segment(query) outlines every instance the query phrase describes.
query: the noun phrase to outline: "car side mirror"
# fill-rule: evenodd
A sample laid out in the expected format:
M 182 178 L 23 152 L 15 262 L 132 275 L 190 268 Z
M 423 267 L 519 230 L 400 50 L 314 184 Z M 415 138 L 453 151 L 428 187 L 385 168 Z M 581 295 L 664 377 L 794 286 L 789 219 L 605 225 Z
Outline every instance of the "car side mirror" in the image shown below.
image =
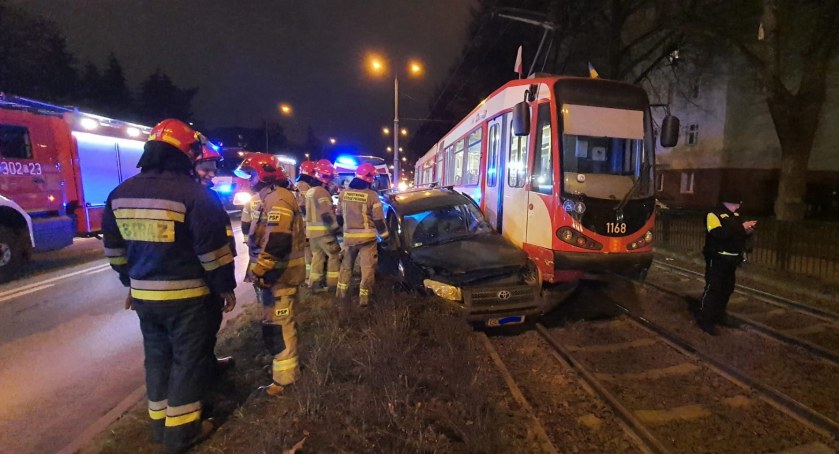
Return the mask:
M 530 105 L 525 101 L 516 104 L 513 108 L 512 126 L 514 136 L 527 136 L 530 131 Z
M 662 121 L 660 142 L 662 147 L 670 148 L 675 146 L 678 144 L 678 140 L 680 127 L 680 122 L 678 118 L 668 114 Z

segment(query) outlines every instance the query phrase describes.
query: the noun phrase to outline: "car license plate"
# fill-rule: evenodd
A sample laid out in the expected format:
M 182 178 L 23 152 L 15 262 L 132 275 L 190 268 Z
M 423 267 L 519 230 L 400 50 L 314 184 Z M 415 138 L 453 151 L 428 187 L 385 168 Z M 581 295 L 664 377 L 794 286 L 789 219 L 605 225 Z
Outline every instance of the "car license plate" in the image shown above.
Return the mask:
M 490 327 L 494 327 L 512 324 L 519 324 L 523 323 L 525 319 L 525 315 L 517 315 L 515 316 L 511 316 L 499 318 L 491 318 L 486 321 L 486 325 Z

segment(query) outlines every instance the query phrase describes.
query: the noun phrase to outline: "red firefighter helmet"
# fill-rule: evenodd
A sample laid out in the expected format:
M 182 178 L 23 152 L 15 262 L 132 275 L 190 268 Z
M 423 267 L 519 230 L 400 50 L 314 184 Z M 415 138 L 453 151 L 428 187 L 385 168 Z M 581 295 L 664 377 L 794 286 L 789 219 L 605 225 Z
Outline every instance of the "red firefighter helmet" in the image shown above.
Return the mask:
M 355 174 L 356 178 L 358 178 L 370 184 L 373 183 L 378 173 L 374 165 L 369 163 L 361 163 L 357 168 Z
M 147 141 L 158 141 L 166 143 L 176 148 L 188 156 L 192 161 L 202 154 L 202 146 L 210 142 L 199 132 L 195 130 L 185 123 L 176 119 L 165 119 L 153 127 Z
M 203 162 L 210 161 L 222 161 L 223 157 L 220 153 L 213 148 L 213 146 L 208 144 L 202 146 L 202 151 L 201 155 L 196 158 L 194 162 L 196 164 Z
M 301 163 L 299 169 L 300 174 L 305 175 L 313 176 L 316 168 L 316 163 L 310 160 L 306 160 Z
M 254 153 L 244 159 L 234 172 L 236 176 L 245 179 L 249 179 L 254 176 L 259 182 L 267 184 L 277 183 L 281 181 L 288 180 L 288 178 L 281 166 L 278 165 L 273 155 L 262 153 Z
M 335 168 L 329 161 L 325 159 L 320 159 L 316 164 L 314 172 L 315 176 L 319 180 L 323 182 L 328 182 L 335 178 Z

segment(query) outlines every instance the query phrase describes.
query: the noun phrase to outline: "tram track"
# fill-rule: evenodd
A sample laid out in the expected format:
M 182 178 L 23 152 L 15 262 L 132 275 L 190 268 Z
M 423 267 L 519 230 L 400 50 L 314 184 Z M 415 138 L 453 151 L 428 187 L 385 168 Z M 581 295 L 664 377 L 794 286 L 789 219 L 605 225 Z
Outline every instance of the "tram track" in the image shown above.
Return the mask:
M 743 328 L 748 329 L 768 338 L 804 349 L 813 355 L 839 368 L 839 313 L 824 309 L 744 286 L 738 285 L 729 305 L 728 316 Z M 671 281 L 659 282 L 648 280 L 645 285 L 684 299 L 690 302 L 697 297 L 690 292 L 692 286 L 694 294 L 697 286 L 704 286 L 704 276 L 696 271 L 664 263 L 656 262 L 654 266 L 669 273 L 673 273 L 691 280 L 693 285 L 687 285 L 688 291 L 684 289 L 685 282 Z
M 750 450 L 771 451 L 788 449 L 825 450 L 835 449 L 839 434 L 839 423 L 827 416 L 725 362 L 705 354 L 693 344 L 606 296 L 623 314 L 610 322 L 583 322 L 566 327 L 549 327 L 536 323 L 536 331 L 541 341 L 550 348 L 550 355 L 562 368 L 572 369 L 583 387 L 609 406 L 619 418 L 620 425 L 640 451 L 657 453 L 693 451 L 702 452 L 738 451 L 737 447 L 750 446 Z M 729 436 L 742 436 L 743 432 L 778 437 L 768 446 L 759 445 L 767 440 L 742 440 L 720 445 L 717 439 L 704 446 L 696 446 L 690 436 L 682 435 L 698 432 L 723 433 L 728 430 Z M 638 357 L 638 367 L 626 367 L 611 364 L 614 358 L 621 356 Z M 516 373 L 516 367 L 506 367 L 509 382 Z M 538 413 L 528 404 L 528 412 L 535 420 L 539 420 Z M 666 391 L 675 383 L 681 392 Z M 551 432 L 551 425 L 544 424 L 547 437 Z M 505 355 L 494 354 L 496 363 Z M 487 338 L 487 344 L 503 341 Z M 519 389 L 516 394 L 523 397 L 527 393 Z

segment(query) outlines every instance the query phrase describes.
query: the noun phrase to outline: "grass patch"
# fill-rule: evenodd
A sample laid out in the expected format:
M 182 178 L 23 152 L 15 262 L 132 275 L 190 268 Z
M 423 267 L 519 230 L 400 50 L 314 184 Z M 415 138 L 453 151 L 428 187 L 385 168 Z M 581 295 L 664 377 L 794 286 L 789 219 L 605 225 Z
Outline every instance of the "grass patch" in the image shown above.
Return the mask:
M 267 398 L 252 393 L 257 386 L 269 383 L 269 358 L 262 346 L 258 307 L 252 305 L 225 330 L 220 339 L 220 351 L 236 356 L 237 368 L 227 374 L 210 397 L 212 404 L 209 414 L 223 423 L 218 431 L 194 451 L 199 452 L 283 452 L 305 438 L 303 452 L 538 452 L 527 431 L 527 421 L 510 397 L 475 333 L 463 319 L 425 298 L 391 292 L 385 282 L 377 295 L 378 302 L 365 309 L 350 305 L 337 305 L 330 296 L 303 294 L 298 307 L 301 377 L 284 398 Z M 140 403 L 83 452 L 163 452 L 160 446 L 152 443 L 146 419 L 145 402 Z

